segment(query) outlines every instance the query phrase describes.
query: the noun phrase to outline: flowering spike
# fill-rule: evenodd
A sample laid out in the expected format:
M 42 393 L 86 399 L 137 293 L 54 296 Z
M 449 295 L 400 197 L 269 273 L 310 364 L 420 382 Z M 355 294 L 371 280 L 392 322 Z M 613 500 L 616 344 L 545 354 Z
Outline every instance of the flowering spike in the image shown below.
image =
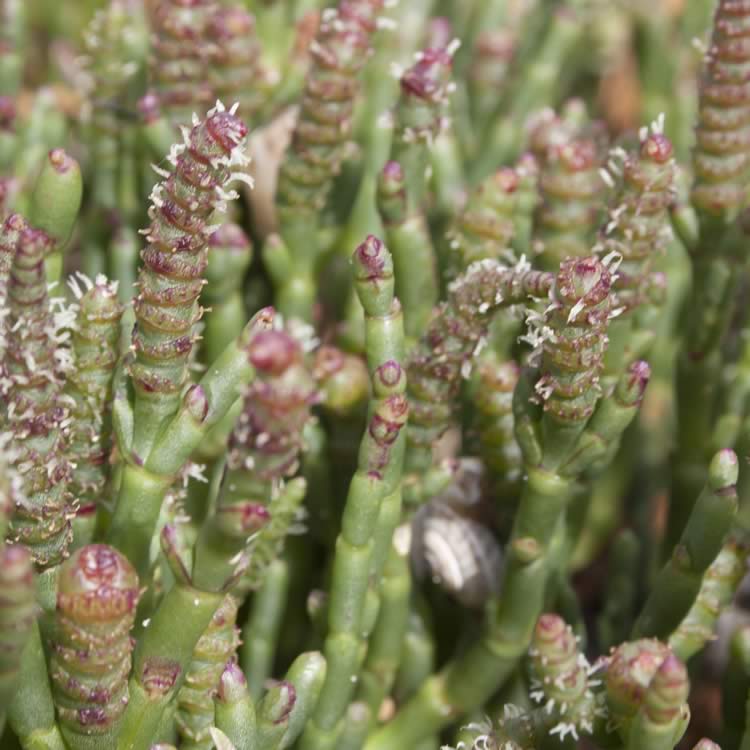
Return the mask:
M 149 244 L 141 253 L 143 262 L 138 281 L 138 293 L 134 300 L 136 326 L 133 336 L 135 355 L 130 371 L 139 399 L 159 405 L 158 412 L 152 415 L 149 430 L 154 432 L 159 426 L 158 415 L 171 416 L 178 407 L 180 395 L 188 374 L 188 362 L 194 341 L 194 327 L 202 313 L 198 301 L 207 262 L 207 242 L 213 230 L 206 223 L 212 211 L 225 206 L 226 196 L 223 189 L 236 175 L 233 169 L 242 167 L 247 161 L 242 151 L 248 128 L 235 116 L 217 108 L 189 132 L 185 144 L 174 146 L 170 156 L 174 167 L 172 174 L 152 190 L 151 223 L 145 234 Z
M 34 626 L 37 614 L 32 557 L 25 548 L 19 545 L 0 545 L 0 705 L 4 708 L 10 704 L 21 663 L 21 655 L 24 645 Z
M 463 379 L 469 375 L 473 358 L 487 328 L 490 312 L 497 308 L 525 301 L 528 295 L 543 297 L 548 293 L 554 282 L 553 275 L 530 270 L 527 265 L 509 269 L 490 260 L 476 262 L 449 287 L 448 299 L 438 307 L 427 330 L 410 354 L 406 365 L 410 411 L 408 432 L 410 468 L 421 471 L 431 464 L 432 445 L 452 424 L 456 399 Z
M 158 99 L 173 126 L 188 125 L 194 112 L 202 119 L 215 97 L 207 76 L 209 65 L 216 53 L 215 43 L 209 38 L 209 23 L 218 10 L 216 0 L 161 0 L 153 13 L 153 23 L 154 33 L 152 37 L 153 55 L 150 66 L 150 73 Z
M 130 635 L 139 594 L 138 577 L 130 564 L 115 548 L 100 544 L 87 546 L 75 552 L 62 566 L 59 574 L 54 635 L 52 640 L 50 669 L 57 712 L 63 729 L 71 738 L 113 732 L 128 703 L 128 678 L 131 666 L 133 645 Z
M 693 750 L 721 750 L 721 748 L 718 744 L 707 738 L 702 738 L 693 748 Z
M 534 239 L 535 251 L 540 254 L 539 263 L 542 268 L 553 270 L 567 257 L 572 256 L 580 258 L 589 254 L 593 242 L 595 229 L 599 222 L 602 191 L 602 181 L 599 171 L 600 164 L 595 143 L 588 138 L 578 138 L 549 148 L 541 168 L 539 183 L 542 202 L 537 211 L 538 231 Z
M 337 8 L 323 15 L 317 36 L 310 46 L 312 65 L 306 80 L 299 119 L 295 128 L 290 148 L 282 164 L 277 191 L 282 223 L 302 213 L 315 213 L 324 205 L 334 177 L 339 171 L 351 132 L 353 108 L 358 88 L 357 76 L 368 56 L 371 38 L 376 28 L 376 22 L 384 0 L 341 0 Z
M 429 48 L 417 54 L 417 61 L 401 76 L 400 83 L 401 93 L 396 112 L 396 159 L 400 161 L 399 154 L 402 148 L 407 148 L 412 144 L 431 145 L 443 126 L 443 119 L 448 101 L 449 87 L 452 65 L 452 55 L 448 48 Z
M 559 616 L 552 614 L 542 614 L 535 627 L 530 651 L 533 671 L 532 690 L 531 698 L 544 706 L 548 713 L 556 717 L 559 722 L 550 729 L 550 734 L 558 734 L 562 740 L 568 733 L 576 740 L 580 734 L 593 732 L 594 719 L 600 711 L 590 685 L 590 666 L 580 650 L 576 638 L 571 629 Z
M 250 345 L 250 360 L 258 372 L 258 376 L 245 395 L 243 409 L 230 439 L 227 467 L 217 505 L 216 520 L 228 538 L 234 537 L 244 546 L 248 535 L 245 525 L 232 531 L 241 509 L 252 510 L 263 515 L 267 523 L 253 542 L 249 567 L 239 587 L 238 596 L 258 587 L 268 564 L 280 553 L 286 536 L 300 511 L 299 506 L 304 495 L 304 483 L 294 482 L 285 487 L 284 482 L 298 471 L 303 429 L 310 418 L 312 405 L 317 401 L 317 387 L 304 360 L 301 347 L 288 333 L 275 329 L 256 334 Z
M 256 729 L 256 720 L 254 704 L 248 688 L 248 683 L 242 670 L 238 665 L 231 661 L 226 664 L 221 676 L 218 687 L 218 692 L 215 702 L 215 722 L 217 730 L 223 733 L 232 747 L 252 747 Z M 212 732 L 217 747 L 221 747 L 215 737 Z
M 516 170 L 508 168 L 503 168 L 484 179 L 480 185 L 470 194 L 466 205 L 457 219 L 453 228 L 446 237 L 449 248 L 452 268 L 454 276 L 462 272 L 474 262 L 487 259 L 499 261 L 507 261 L 513 257 L 509 247 L 514 235 L 514 215 L 517 208 L 517 192 L 520 180 Z
M 689 681 L 686 667 L 675 654 L 669 653 L 659 667 L 646 691 L 643 705 L 635 727 L 631 730 L 630 747 L 648 746 L 635 741 L 640 732 L 644 738 L 650 733 L 662 734 L 666 727 L 677 727 L 682 719 L 690 716 L 686 703 L 689 691 Z M 685 721 L 682 732 L 686 725 Z
M 691 198 L 697 209 L 705 214 L 723 217 L 729 222 L 748 204 L 746 196 L 750 175 L 750 116 L 748 110 L 750 95 L 747 80 L 750 69 L 750 4 L 735 0 L 720 0 L 716 8 L 710 49 L 706 55 L 703 77 L 699 90 L 699 109 L 693 165 L 695 177 Z
M 70 430 L 69 453 L 75 465 L 71 476 L 70 490 L 78 503 L 77 519 L 86 525 L 90 525 L 98 503 L 102 501 L 108 474 L 108 461 L 111 448 L 109 429 L 109 412 L 112 396 L 112 380 L 119 353 L 120 325 L 123 309 L 118 300 L 116 283 L 109 282 L 104 276 L 98 278 L 80 298 L 73 339 L 74 368 L 68 376 L 63 393 L 73 421 Z
M 477 425 L 479 432 L 482 460 L 491 473 L 493 479 L 499 486 L 500 497 L 508 498 L 514 495 L 513 490 L 517 489 L 522 473 L 523 458 L 514 433 L 514 418 L 512 406 L 513 392 L 519 379 L 520 369 L 515 361 L 504 361 L 493 351 L 486 351 L 481 358 L 478 368 L 478 383 L 474 401 L 477 411 Z
M 613 720 L 619 725 L 623 725 L 635 716 L 643 702 L 647 689 L 659 668 L 670 653 L 669 646 L 655 639 L 642 639 L 637 641 L 627 642 L 617 647 L 607 662 L 605 677 L 607 704 Z
M 15 452 L 14 463 L 21 478 L 22 488 L 11 525 L 12 538 L 28 546 L 36 564 L 42 568 L 57 564 L 65 558 L 72 533 L 70 520 L 72 513 L 67 486 L 71 467 L 65 452 L 69 420 L 60 398 L 60 378 L 68 363 L 67 352 L 59 346 L 70 336 L 65 329 L 73 322 L 65 311 L 57 315 L 52 311 L 47 292 L 44 261 L 55 245 L 43 231 L 26 227 L 18 235 L 9 284 L 9 330 L 3 387 L 7 404 L 7 417 Z
M 219 8 L 211 15 L 208 27 L 208 34 L 216 46 L 208 72 L 213 94 L 223 101 L 238 103 L 237 114 L 245 121 L 250 123 L 269 97 L 268 82 L 260 64 L 260 44 L 256 34 L 255 19 L 248 11 L 238 5 Z
M 664 135 L 649 133 L 642 142 L 638 154 L 629 154 L 624 161 L 622 185 L 603 231 L 601 255 L 615 253 L 622 258 L 617 270 L 615 289 L 617 296 L 616 306 L 624 308 L 623 315 L 630 313 L 647 299 L 651 272 L 655 256 L 664 250 L 671 236 L 668 211 L 672 202 L 676 169 L 671 142 Z
M 10 214 L 5 220 L 0 228 L 0 307 L 6 308 L 8 299 L 8 289 L 11 270 L 17 247 L 17 241 L 20 234 L 28 225 L 25 219 L 19 214 Z M 7 329 L 8 321 L 4 314 L 0 319 L 0 355 L 4 355 L 7 342 Z
M 611 276 L 606 267 L 596 258 L 570 258 L 561 264 L 552 295 L 552 302 L 544 319 L 547 331 L 544 335 L 541 347 L 541 375 L 534 388 L 543 403 L 544 409 L 553 419 L 562 423 L 585 423 L 593 412 L 599 396 L 598 380 L 603 364 L 603 356 L 607 343 L 606 335 L 611 307 Z

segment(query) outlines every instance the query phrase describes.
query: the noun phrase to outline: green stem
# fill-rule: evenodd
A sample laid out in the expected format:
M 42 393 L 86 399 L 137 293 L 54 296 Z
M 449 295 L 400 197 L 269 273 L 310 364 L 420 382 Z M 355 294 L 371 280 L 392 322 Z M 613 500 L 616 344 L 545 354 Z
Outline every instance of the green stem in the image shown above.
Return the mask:
M 289 588 L 289 563 L 283 558 L 278 558 L 270 563 L 265 572 L 262 586 L 253 596 L 250 613 L 242 632 L 242 646 L 240 650 L 240 663 L 249 683 L 249 689 L 254 698 L 258 698 L 266 681 L 271 674 L 283 616 L 286 608 Z
M 315 713 L 302 738 L 301 750 L 318 750 L 335 747 L 342 728 L 344 716 L 354 691 L 361 663 L 362 631 L 379 514 L 383 499 L 398 488 L 403 460 L 404 437 L 402 428 L 406 420 L 405 376 L 400 364 L 403 347 L 402 317 L 398 303 L 393 297 L 393 274 L 390 254 L 376 238 L 370 236 L 354 253 L 355 282 L 366 316 L 365 326 L 368 361 L 373 387 L 373 395 L 368 414 L 368 427 L 361 441 L 358 468 L 351 481 L 342 519 L 342 528 L 336 543 L 328 610 L 328 631 L 324 648 L 329 671 Z
M 229 739 L 237 750 L 258 750 L 256 734 L 256 719 L 255 708 L 248 690 L 247 683 L 241 669 L 231 661 L 226 667 L 220 679 L 217 698 L 215 700 L 215 720 L 216 728 L 223 732 Z
M 722 736 L 722 746 L 724 750 L 736 750 L 747 727 L 746 720 L 746 703 L 750 695 L 750 626 L 740 626 L 733 634 L 730 644 L 729 658 L 723 680 L 722 701 L 722 714 L 724 729 Z
M 63 251 L 69 240 L 80 208 L 83 188 L 80 168 L 77 161 L 58 148 L 50 151 L 35 185 L 29 209 L 29 219 L 32 225 L 45 231 L 55 242 L 54 251 L 45 259 L 46 275 L 49 283 L 60 281 L 63 269 Z
M 156 735 L 163 713 L 176 696 L 192 659 L 194 648 L 224 598 L 223 593 L 202 591 L 183 584 L 176 584 L 165 596 L 148 624 L 135 652 L 133 672 L 129 683 L 130 701 L 124 714 L 117 742 L 117 750 L 139 750 L 150 746 Z
M 711 462 L 707 484 L 697 501 L 678 544 L 674 549 L 672 556 L 658 576 L 633 630 L 633 638 L 654 637 L 664 638 L 674 631 L 688 612 L 698 596 L 705 572 L 718 555 L 732 524 L 737 508 L 736 484 L 738 472 L 738 459 L 734 452 L 727 449 L 716 454 Z
M 367 655 L 360 681 L 358 696 L 370 709 L 370 727 L 375 722 L 384 699 L 390 695 L 401 659 L 402 649 L 409 619 L 409 604 L 411 589 L 411 579 L 408 556 L 405 550 L 394 541 L 387 558 L 380 587 L 381 602 L 377 621 L 368 648 Z
M 19 739 L 24 750 L 66 750 L 66 746 L 55 722 L 55 712 L 43 646 L 39 629 L 35 623 L 22 654 L 20 672 L 25 677 L 18 683 L 13 699 L 8 708 L 8 724 Z
M 131 454 L 130 445 L 121 443 L 128 438 L 118 431 L 119 450 L 127 462 L 123 472 L 117 503 L 109 534 L 110 543 L 122 551 L 135 566 L 143 580 L 149 569 L 149 551 L 164 495 L 179 471 L 209 432 L 225 415 L 255 377 L 255 371 L 249 361 L 247 349 L 254 330 L 270 326 L 274 314 L 269 309 L 259 311 L 240 336 L 226 348 L 197 385 L 187 391 L 180 408 L 156 441 L 146 461 L 139 461 Z M 115 406 L 115 429 L 117 430 L 118 412 Z

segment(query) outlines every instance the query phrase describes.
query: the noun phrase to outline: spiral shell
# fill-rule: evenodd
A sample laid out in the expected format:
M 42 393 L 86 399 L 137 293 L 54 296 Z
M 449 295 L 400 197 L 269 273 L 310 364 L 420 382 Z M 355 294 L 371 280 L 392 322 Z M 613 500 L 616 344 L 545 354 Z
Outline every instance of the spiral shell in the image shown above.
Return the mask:
M 445 503 L 434 501 L 421 507 L 412 523 L 411 559 L 416 574 L 420 579 L 428 575 L 440 586 L 465 606 L 474 608 L 483 606 L 489 597 L 498 592 L 502 567 L 502 555 L 499 543 L 489 528 L 474 520 L 462 515 Z

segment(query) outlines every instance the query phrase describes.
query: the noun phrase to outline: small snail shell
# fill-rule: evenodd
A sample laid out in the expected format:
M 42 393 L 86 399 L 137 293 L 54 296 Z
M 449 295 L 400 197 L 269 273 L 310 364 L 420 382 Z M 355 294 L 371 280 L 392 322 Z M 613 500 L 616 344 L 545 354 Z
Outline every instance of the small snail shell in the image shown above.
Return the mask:
M 433 501 L 422 508 L 416 515 L 412 523 L 411 557 L 416 576 L 420 578 L 430 575 L 434 581 L 466 607 L 481 607 L 489 597 L 498 591 L 502 566 L 502 557 L 499 544 L 490 529 L 475 520 L 463 516 L 447 505 Z

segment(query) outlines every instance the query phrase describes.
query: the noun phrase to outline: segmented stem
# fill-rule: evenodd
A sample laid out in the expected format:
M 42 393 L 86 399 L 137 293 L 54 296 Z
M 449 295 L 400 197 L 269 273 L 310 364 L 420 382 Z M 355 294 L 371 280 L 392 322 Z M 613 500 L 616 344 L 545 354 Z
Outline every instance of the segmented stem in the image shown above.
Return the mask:
M 214 746 L 209 730 L 215 723 L 214 696 L 219 688 L 222 674 L 228 662 L 233 661 L 239 642 L 239 631 L 236 625 L 238 602 L 229 594 L 224 599 L 195 648 L 192 662 L 187 670 L 184 683 L 178 692 L 177 701 L 176 725 L 181 740 L 180 747 L 193 750 L 211 750 Z
M 37 613 L 32 559 L 28 551 L 20 545 L 2 545 L 0 549 L 0 703 L 3 707 L 2 714 L 11 701 L 15 685 L 19 675 L 23 648 L 35 624 Z
M 357 76 L 368 56 L 371 37 L 375 30 L 377 18 L 384 0 L 341 0 L 337 8 L 324 13 L 315 39 L 310 47 L 312 66 L 306 79 L 299 118 L 294 131 L 292 143 L 282 164 L 277 193 L 282 224 L 299 214 L 318 212 L 324 205 L 334 177 L 338 173 L 351 133 L 353 108 L 359 86 Z
M 208 71 L 216 52 L 216 44 L 209 36 L 209 25 L 217 10 L 217 0 L 161 0 L 153 13 L 152 58 L 150 62 L 150 72 L 153 84 L 161 105 L 173 126 L 188 125 L 194 112 L 202 119 L 215 97 L 209 81 Z
M 95 189 L 91 195 L 98 205 L 108 210 L 118 209 L 118 175 L 120 136 L 123 126 L 122 114 L 127 84 L 138 71 L 138 63 L 133 60 L 134 48 L 138 43 L 139 29 L 134 27 L 135 4 L 127 0 L 110 0 L 106 8 L 98 10 L 84 33 L 84 45 L 85 55 L 83 62 L 90 77 L 88 95 L 91 106 L 91 125 L 93 138 L 92 159 L 95 169 Z
M 73 322 L 64 311 L 57 315 L 53 311 L 48 297 L 44 261 L 55 245 L 43 231 L 25 227 L 18 234 L 9 283 L 9 324 L 10 338 L 7 344 L 3 389 L 7 405 L 8 425 L 13 436 L 14 462 L 22 481 L 22 488 L 11 524 L 11 537 L 30 548 L 35 562 L 41 568 L 56 565 L 64 559 L 72 535 L 70 495 L 67 490 L 71 467 L 66 454 L 66 446 L 69 417 L 59 397 L 61 375 L 69 363 L 65 352 L 59 345 L 68 335 L 59 329 Z
M 656 750 L 666 750 L 675 746 L 682 737 L 690 717 L 690 712 L 686 702 L 689 691 L 689 681 L 686 666 L 673 654 L 669 653 L 661 664 L 646 690 L 643 704 L 627 734 L 626 750 L 636 750 L 646 747 Z
M 479 431 L 480 449 L 483 462 L 491 473 L 503 498 L 512 497 L 514 489 L 518 488 L 522 473 L 523 457 L 514 435 L 513 392 L 519 379 L 520 369 L 515 361 L 503 361 L 495 352 L 489 351 L 484 353 L 478 366 L 478 381 L 474 403 L 477 410 L 477 427 Z
M 64 733 L 75 743 L 76 737 L 115 732 L 119 720 L 128 705 L 128 681 L 134 644 L 130 637 L 139 593 L 138 578 L 130 563 L 115 549 L 106 545 L 89 545 L 75 552 L 62 566 L 59 574 L 54 636 L 51 646 L 50 672 L 56 709 Z
M 353 255 L 355 285 L 366 315 L 366 347 L 372 385 L 367 427 L 360 443 L 358 466 L 349 487 L 334 559 L 328 611 L 328 631 L 324 648 L 328 670 L 319 701 L 301 740 L 301 750 L 323 750 L 337 747 L 347 709 L 353 697 L 365 647 L 361 633 L 372 629 L 365 616 L 366 603 L 378 538 L 378 516 L 389 495 L 398 493 L 403 459 L 403 440 L 400 436 L 408 415 L 408 405 L 405 395 L 405 374 L 399 362 L 403 346 L 403 331 L 400 307 L 393 296 L 394 286 L 391 254 L 377 238 L 370 236 L 357 249 Z M 387 538 L 384 545 L 386 553 L 391 540 Z
M 542 201 L 536 212 L 537 229 L 533 245 L 539 267 L 554 271 L 566 257 L 582 258 L 590 253 L 601 212 L 601 201 L 603 182 L 599 172 L 600 164 L 595 143 L 587 138 L 579 138 L 548 148 L 541 169 L 539 184 Z
M 614 285 L 618 307 L 624 308 L 623 315 L 627 315 L 648 299 L 654 260 L 665 248 L 672 236 L 668 210 L 674 199 L 673 186 L 676 170 L 671 141 L 660 133 L 649 133 L 642 141 L 638 154 L 626 155 L 623 166 L 623 179 L 618 196 L 613 202 L 601 244 L 603 253 L 616 252 L 622 259 L 617 270 L 617 278 Z
M 450 252 L 450 266 L 453 276 L 460 274 L 474 262 L 487 259 L 498 261 L 513 261 L 510 245 L 514 235 L 514 217 L 517 206 L 517 192 L 520 180 L 516 170 L 508 168 L 503 168 L 486 178 L 470 194 L 466 205 L 456 220 L 454 226 L 447 235 Z
M 731 602 L 746 572 L 747 561 L 750 550 L 746 541 L 734 538 L 729 538 L 714 561 L 706 571 L 698 594 L 690 610 L 668 640 L 669 646 L 676 655 L 685 661 L 699 651 L 713 638 L 716 625 L 720 615 Z
M 750 4 L 744 0 L 720 0 L 715 13 L 712 38 L 705 60 L 705 66 L 699 92 L 699 111 L 693 165 L 695 180 L 691 194 L 692 203 L 704 215 L 721 217 L 731 221 L 747 203 L 746 193 L 750 174 L 750 84 L 747 77 L 750 72 Z
M 238 114 L 246 123 L 251 123 L 261 107 L 265 104 L 269 95 L 268 87 L 260 63 L 260 42 L 256 34 L 255 18 L 239 4 L 220 8 L 212 14 L 208 30 L 211 40 L 216 46 L 208 72 L 209 80 L 214 96 L 226 102 L 239 102 Z
M 318 399 L 316 384 L 304 360 L 301 345 L 284 331 L 270 331 L 257 334 L 250 360 L 260 375 L 246 393 L 243 410 L 231 437 L 226 470 L 216 514 L 229 518 L 249 504 L 268 513 L 269 521 L 254 544 L 249 568 L 240 585 L 240 590 L 257 589 L 262 582 L 266 568 L 281 551 L 285 538 L 298 514 L 305 487 L 298 482 L 287 488 L 283 482 L 296 474 L 303 445 L 303 431 L 311 415 L 311 407 Z
M 72 418 L 70 432 L 69 453 L 75 465 L 71 476 L 70 490 L 78 503 L 78 517 L 92 516 L 103 499 L 103 492 L 109 475 L 108 464 L 111 449 L 110 436 L 111 429 L 110 415 L 114 369 L 119 356 L 120 323 L 124 309 L 117 299 L 117 283 L 108 282 L 102 275 L 94 283 L 82 277 L 85 292 L 72 283 L 80 297 L 73 339 L 74 368 L 68 376 L 62 393 Z
M 474 44 L 468 75 L 469 92 L 471 96 L 472 119 L 480 135 L 499 105 L 508 83 L 511 63 L 517 46 L 512 31 L 507 28 L 500 27 L 490 30 L 482 30 L 478 35 Z
M 198 121 L 184 136 L 184 143 L 173 147 L 169 157 L 174 169 L 152 191 L 151 224 L 145 232 L 149 245 L 140 253 L 143 262 L 138 281 L 138 293 L 133 302 L 137 324 L 133 336 L 135 359 L 129 370 L 136 390 L 136 434 L 134 444 L 136 452 L 144 451 L 160 424 L 177 410 L 181 391 L 188 377 L 188 362 L 195 339 L 194 327 L 202 313 L 198 298 L 204 283 L 203 276 L 207 262 L 207 242 L 215 228 L 206 223 L 213 210 L 224 208 L 227 199 L 238 197 L 234 191 L 227 192 L 223 189 L 237 174 L 232 169 L 244 166 L 248 162 L 241 149 L 248 129 L 234 114 L 217 105 L 204 121 Z M 144 407 L 139 415 L 139 400 Z
M 546 711 L 558 719 L 558 723 L 551 728 L 550 733 L 559 735 L 562 741 L 568 734 L 577 739 L 579 733 L 592 733 L 596 715 L 602 711 L 592 691 L 589 679 L 590 666 L 581 651 L 571 627 L 555 614 L 543 614 L 537 621 L 530 650 L 533 677 L 531 698 L 544 706 Z
M 201 299 L 210 309 L 205 322 L 206 326 L 202 351 L 204 361 L 208 364 L 213 363 L 232 339 L 240 333 L 246 321 L 245 305 L 241 294 L 246 271 L 252 259 L 252 245 L 246 234 L 239 225 L 229 222 L 221 225 L 211 236 L 209 241 L 208 264 L 205 273 L 207 283 L 201 294 Z
M 487 260 L 475 263 L 449 287 L 448 299 L 438 307 L 427 331 L 412 351 L 407 361 L 408 392 L 410 405 L 410 417 L 408 429 L 408 466 L 426 468 L 431 462 L 432 447 L 453 422 L 456 403 L 462 380 L 470 371 L 472 358 L 486 331 L 491 312 L 499 307 L 525 301 L 529 295 L 545 297 L 555 280 L 552 274 L 533 271 L 526 265 L 510 268 L 504 267 L 495 261 Z

